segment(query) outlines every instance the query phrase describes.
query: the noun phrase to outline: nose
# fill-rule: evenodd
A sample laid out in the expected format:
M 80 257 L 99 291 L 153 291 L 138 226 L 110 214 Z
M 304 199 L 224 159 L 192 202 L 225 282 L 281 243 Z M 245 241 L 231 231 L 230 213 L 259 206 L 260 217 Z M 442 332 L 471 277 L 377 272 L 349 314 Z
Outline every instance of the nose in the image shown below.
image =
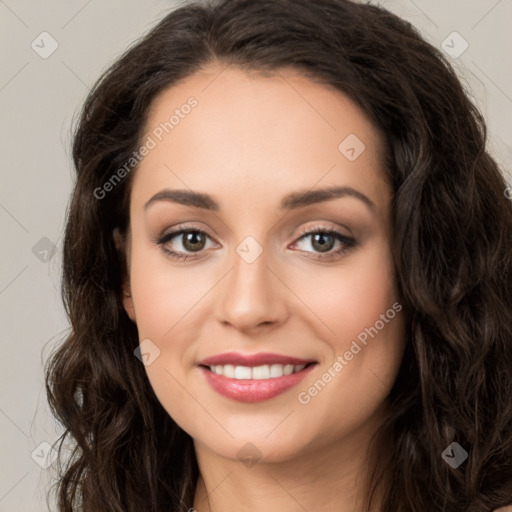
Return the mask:
M 241 331 L 247 332 L 272 326 L 276 326 L 284 322 L 288 314 L 288 309 L 286 303 L 286 287 L 283 283 L 283 277 L 279 278 L 279 271 L 269 267 L 269 262 L 265 251 L 250 263 L 236 253 L 234 254 L 232 267 L 223 281 L 217 303 L 217 319 L 225 325 L 229 325 Z

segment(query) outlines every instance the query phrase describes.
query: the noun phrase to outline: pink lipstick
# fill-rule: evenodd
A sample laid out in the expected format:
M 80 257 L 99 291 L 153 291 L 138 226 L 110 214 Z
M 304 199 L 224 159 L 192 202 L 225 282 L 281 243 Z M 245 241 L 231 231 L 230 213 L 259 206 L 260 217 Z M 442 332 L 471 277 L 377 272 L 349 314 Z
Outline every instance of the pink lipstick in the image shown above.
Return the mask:
M 230 399 L 249 403 L 262 401 L 270 399 L 282 393 L 295 386 L 302 381 L 315 365 L 317 361 L 277 354 L 265 353 L 246 355 L 238 353 L 224 353 L 203 360 L 198 363 L 208 383 L 216 392 Z

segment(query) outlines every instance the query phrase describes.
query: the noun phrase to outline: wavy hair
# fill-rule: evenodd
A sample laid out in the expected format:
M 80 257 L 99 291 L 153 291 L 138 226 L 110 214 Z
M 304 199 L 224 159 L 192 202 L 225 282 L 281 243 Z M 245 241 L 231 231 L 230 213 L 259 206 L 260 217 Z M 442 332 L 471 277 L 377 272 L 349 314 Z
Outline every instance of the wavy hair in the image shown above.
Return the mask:
M 377 484 L 384 475 L 391 481 L 382 501 L 381 512 L 485 512 L 512 502 L 512 203 L 506 196 L 506 179 L 486 148 L 486 123 L 442 53 L 424 40 L 415 27 L 381 7 L 344 0 L 208 0 L 182 3 L 135 43 L 100 77 L 87 97 L 74 130 L 72 153 L 77 176 L 67 213 L 63 252 L 62 298 L 70 321 L 70 331 L 45 364 L 46 391 L 51 410 L 65 430 L 60 438 L 56 491 L 59 512 L 138 512 L 185 511 L 192 506 L 198 472 L 192 439 L 173 421 L 156 398 L 140 361 L 133 354 L 139 342 L 136 326 L 122 308 L 122 285 L 126 264 L 123 253 L 117 251 L 112 234 L 116 226 L 124 234 L 128 225 L 130 188 L 136 168 L 102 200 L 94 194 L 129 158 L 140 145 L 151 101 L 161 92 L 213 62 L 267 74 L 292 67 L 310 79 L 338 89 L 352 99 L 382 132 L 387 149 L 386 170 L 393 188 L 393 254 L 398 286 L 407 316 L 407 345 L 397 379 L 389 395 L 389 414 L 374 438 L 375 455 L 384 439 L 392 439 L 392 456 L 386 463 L 375 456 L 368 488 L 368 510 L 375 502 Z M 440 455 L 453 442 L 459 443 L 470 456 L 455 470 Z

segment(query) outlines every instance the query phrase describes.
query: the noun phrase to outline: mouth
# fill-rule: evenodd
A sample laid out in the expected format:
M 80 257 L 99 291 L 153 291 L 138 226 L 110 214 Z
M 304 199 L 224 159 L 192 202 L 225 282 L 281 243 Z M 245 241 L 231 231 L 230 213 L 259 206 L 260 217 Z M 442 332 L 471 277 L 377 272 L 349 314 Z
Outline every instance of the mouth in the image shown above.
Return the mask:
M 225 354 L 202 361 L 198 366 L 210 387 L 219 394 L 232 400 L 249 403 L 259 402 L 271 399 L 289 390 L 299 384 L 312 370 L 318 363 L 314 361 L 275 355 L 276 354 L 259 354 L 251 356 L 243 356 L 239 354 Z

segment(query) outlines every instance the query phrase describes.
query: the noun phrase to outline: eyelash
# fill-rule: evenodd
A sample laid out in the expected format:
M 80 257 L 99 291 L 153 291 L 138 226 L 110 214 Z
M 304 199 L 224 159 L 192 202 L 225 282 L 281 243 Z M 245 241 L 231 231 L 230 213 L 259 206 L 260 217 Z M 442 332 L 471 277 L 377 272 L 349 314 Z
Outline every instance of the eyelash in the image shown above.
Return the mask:
M 333 252 L 325 253 L 317 253 L 321 256 L 313 259 L 318 260 L 329 260 L 336 256 L 344 253 L 357 245 L 357 241 L 353 238 L 347 236 L 331 228 L 325 228 L 317 225 L 316 227 L 304 230 L 300 232 L 295 243 L 308 236 L 319 233 L 333 236 L 343 244 L 341 248 Z M 155 241 L 170 258 L 181 261 L 186 261 L 197 258 L 193 255 L 180 253 L 166 248 L 165 244 L 179 235 L 187 233 L 198 233 L 210 238 L 206 232 L 193 226 L 181 225 L 174 230 L 162 235 Z

